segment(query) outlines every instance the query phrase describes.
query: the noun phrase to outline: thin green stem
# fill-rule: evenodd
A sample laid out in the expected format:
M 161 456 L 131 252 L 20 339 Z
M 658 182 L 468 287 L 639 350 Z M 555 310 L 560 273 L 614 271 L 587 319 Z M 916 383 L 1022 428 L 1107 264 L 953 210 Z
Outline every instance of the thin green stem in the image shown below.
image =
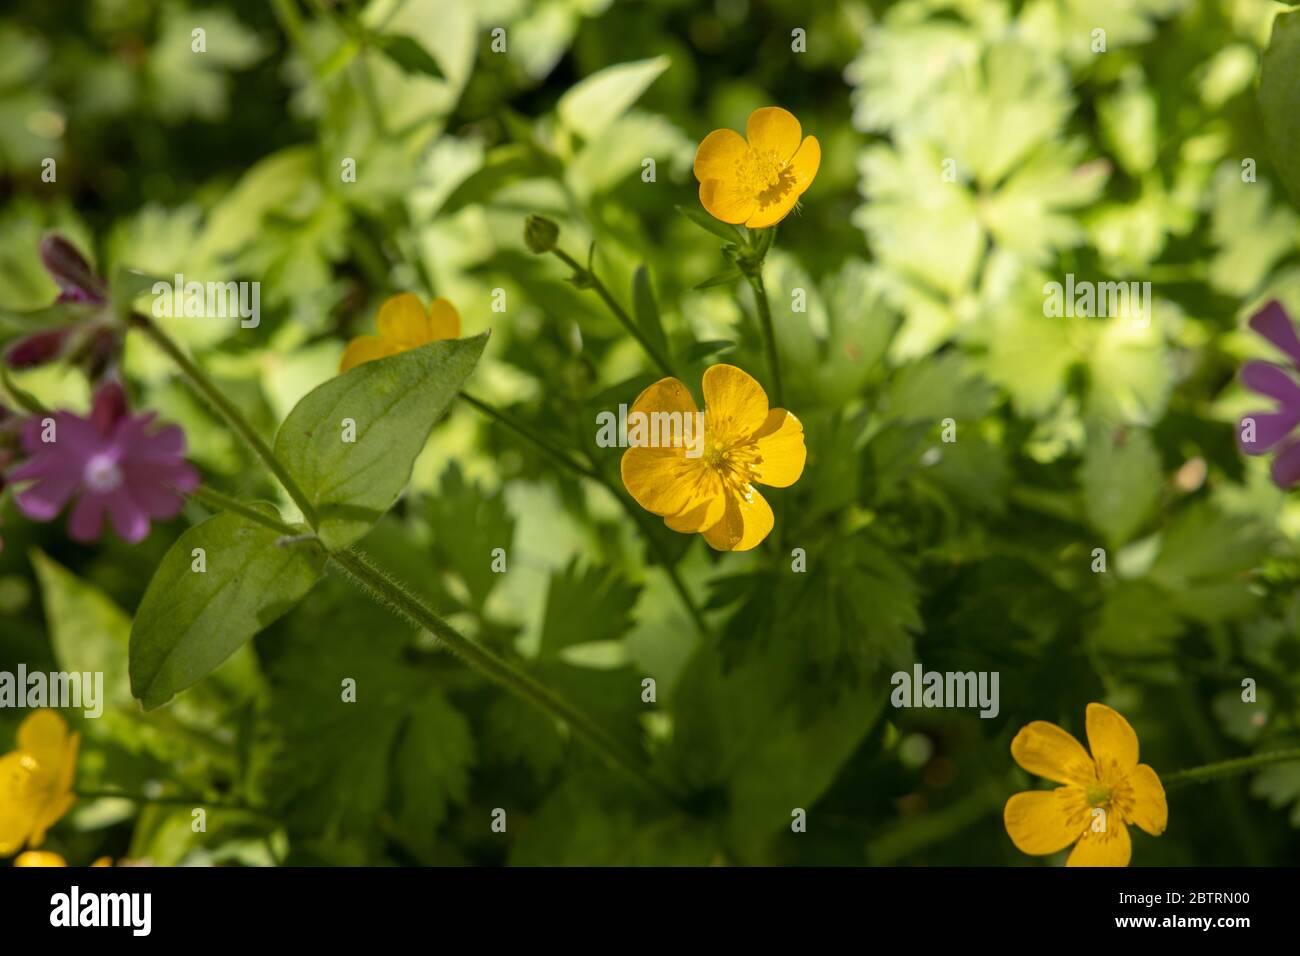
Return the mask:
M 75 788 L 73 792 L 80 798 L 89 799 L 124 799 L 137 803 L 161 805 L 184 806 L 194 808 L 215 809 L 246 813 L 272 819 L 266 811 L 260 808 L 244 804 L 216 801 L 197 796 L 152 796 L 124 791 Z
M 645 334 L 611 294 L 595 273 L 579 263 L 567 253 L 557 247 L 551 250 L 559 259 L 574 270 L 575 275 L 581 279 L 583 284 L 593 289 L 606 305 L 611 312 L 641 346 L 654 363 L 666 376 L 677 377 L 671 364 L 666 358 L 649 340 Z
M 602 478 L 601 482 L 620 504 L 628 515 L 641 527 L 643 535 L 659 559 L 659 563 L 663 567 L 680 599 L 701 635 L 707 640 L 713 641 L 714 635 L 699 606 L 687 589 L 674 561 L 658 536 L 655 529 L 649 525 L 649 517 L 626 497 L 618 492 L 610 483 Z
M 377 92 L 367 55 L 369 47 L 364 45 L 358 58 L 361 80 L 362 93 L 376 133 L 380 139 L 386 139 L 389 135 L 387 124 Z
M 483 414 L 509 430 L 531 442 L 556 460 L 579 475 L 600 482 L 602 477 L 592 469 L 579 462 L 556 446 L 519 423 L 509 416 L 488 404 L 464 392 L 460 392 L 462 399 Z
M 701 610 L 687 589 L 671 557 L 649 523 L 648 516 L 615 487 L 614 483 L 594 467 L 585 465 L 504 413 L 462 391 L 461 398 L 485 415 L 530 442 L 576 474 L 602 486 L 640 527 L 651 548 L 657 555 L 687 611 L 703 637 L 712 639 L 712 632 Z
M 172 359 L 193 388 L 248 445 L 269 469 L 302 512 L 306 520 L 314 526 L 316 522 L 316 511 L 307 496 L 254 428 L 225 395 L 171 338 L 150 319 L 138 313 L 130 315 L 131 326 L 143 332 Z
M 1217 762 L 1175 772 L 1161 777 L 1161 781 L 1166 791 L 1194 783 L 1200 783 L 1251 772 L 1270 765 L 1292 761 L 1300 761 L 1300 748 L 1288 749 Z
M 306 58 L 307 47 L 302 17 L 296 7 L 293 0 L 272 0 L 271 7 L 282 28 L 285 32 L 293 46 Z
M 762 275 L 761 261 L 755 269 L 746 272 L 746 276 L 752 289 L 763 335 L 773 389 L 774 405 L 778 407 L 784 407 L 783 387 L 773 321 Z
M 589 717 L 529 675 L 483 646 L 463 636 L 424 604 L 422 600 L 355 550 L 332 553 L 331 558 L 349 578 L 408 622 L 433 634 L 452 652 L 502 686 L 563 722 L 575 733 L 614 764 L 620 767 L 658 794 L 675 803 L 676 796 L 650 773 L 642 759 L 605 731 Z

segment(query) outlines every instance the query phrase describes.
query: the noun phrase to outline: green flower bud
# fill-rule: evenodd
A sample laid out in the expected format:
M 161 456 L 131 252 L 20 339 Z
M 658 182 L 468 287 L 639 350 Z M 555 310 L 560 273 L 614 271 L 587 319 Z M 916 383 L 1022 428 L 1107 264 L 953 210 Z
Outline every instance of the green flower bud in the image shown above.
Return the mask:
M 543 254 L 554 250 L 560 230 L 556 223 L 542 216 L 533 214 L 528 216 L 525 223 L 524 236 L 525 242 L 530 251 L 537 254 Z

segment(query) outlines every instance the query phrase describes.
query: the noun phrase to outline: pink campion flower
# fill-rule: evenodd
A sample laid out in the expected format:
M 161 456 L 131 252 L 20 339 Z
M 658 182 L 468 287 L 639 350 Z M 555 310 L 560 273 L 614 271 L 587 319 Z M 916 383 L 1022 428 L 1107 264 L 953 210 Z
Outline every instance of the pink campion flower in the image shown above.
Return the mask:
M 1280 449 L 1272 462 L 1271 473 L 1274 483 L 1285 489 L 1300 482 L 1300 438 L 1291 437 L 1300 423 L 1300 385 L 1295 376 L 1300 369 L 1300 338 L 1288 313 L 1278 301 L 1272 300 L 1252 316 L 1248 323 L 1250 328 L 1288 356 L 1290 360 L 1287 367 L 1260 360 L 1247 361 L 1242 367 L 1240 377 L 1246 388 L 1275 400 L 1277 407 L 1272 411 L 1250 413 L 1242 418 L 1238 432 L 1239 445 L 1247 455 L 1263 455 L 1276 448 Z
M 7 477 L 14 484 L 32 482 L 14 496 L 16 505 L 29 519 L 49 522 L 75 499 L 68 526 L 71 538 L 85 543 L 100 537 L 106 512 L 118 536 L 128 543 L 137 543 L 148 534 L 151 520 L 167 520 L 179 513 L 185 496 L 200 484 L 199 474 L 185 459 L 186 444 L 183 431 L 175 424 L 153 429 L 155 413 L 129 414 L 121 385 L 110 381 L 99 388 L 88 418 L 64 411 L 28 419 L 21 436 L 24 449 L 30 458 Z

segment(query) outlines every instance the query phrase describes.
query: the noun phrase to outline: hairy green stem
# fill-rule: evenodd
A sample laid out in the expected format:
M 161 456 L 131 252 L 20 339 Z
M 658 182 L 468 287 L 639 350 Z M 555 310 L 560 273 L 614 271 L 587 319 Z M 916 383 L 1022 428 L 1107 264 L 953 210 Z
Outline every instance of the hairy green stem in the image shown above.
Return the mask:
M 433 634 L 453 653 L 499 684 L 563 722 L 577 735 L 612 762 L 670 802 L 676 802 L 676 796 L 651 774 L 642 759 L 605 731 L 589 717 L 529 675 L 483 646 L 465 637 L 426 606 L 422 600 L 357 551 L 344 551 L 332 554 L 331 558 L 347 576 L 405 620 Z
M 1300 748 L 1293 748 L 1212 763 L 1175 772 L 1161 777 L 1161 781 L 1166 791 L 1191 784 L 1211 781 L 1227 777 L 1251 772 L 1270 765 L 1292 761 L 1300 761 Z
M 550 250 L 562 261 L 574 270 L 575 275 L 581 278 L 584 284 L 593 289 L 613 314 L 640 345 L 646 353 L 666 376 L 677 377 L 671 364 L 666 358 L 649 340 L 645 334 L 611 294 L 595 273 L 579 263 L 567 253 L 557 247 Z
M 150 319 L 138 313 L 132 313 L 130 320 L 132 327 L 141 330 L 172 359 L 193 388 L 247 444 L 269 469 L 302 512 L 305 519 L 314 526 L 316 522 L 316 511 L 307 496 L 254 428 L 225 395 L 169 336 Z
M 745 273 L 753 292 L 764 340 L 772 386 L 775 407 L 784 407 L 783 387 L 773 321 L 762 275 L 761 261 L 757 267 Z

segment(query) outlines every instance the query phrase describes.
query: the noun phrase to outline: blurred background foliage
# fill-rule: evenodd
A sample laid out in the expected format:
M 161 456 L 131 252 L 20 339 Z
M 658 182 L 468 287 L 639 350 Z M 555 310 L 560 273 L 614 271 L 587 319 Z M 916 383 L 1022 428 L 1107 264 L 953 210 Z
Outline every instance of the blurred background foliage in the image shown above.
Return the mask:
M 473 390 L 615 474 L 618 450 L 594 448 L 595 412 L 628 401 L 657 376 L 594 296 L 568 285 L 557 261 L 523 249 L 523 216 L 540 211 L 562 224 L 561 246 L 580 259 L 594 240 L 596 269 L 626 304 L 635 267 L 645 262 L 687 385 L 715 360 L 766 373 L 748 289 L 693 286 L 722 268 L 717 241 L 672 208 L 696 204 L 691 158 L 701 136 L 772 103 L 791 109 L 823 145 L 823 168 L 767 263 L 789 405 L 807 428 L 808 470 L 779 500 L 777 533 L 755 553 L 722 555 L 665 530 L 662 541 L 718 632 L 700 639 L 647 544 L 609 496 L 461 406 L 435 431 L 406 497 L 363 545 L 474 637 L 520 659 L 678 781 L 690 795 L 685 809 L 660 806 L 533 710 L 477 677 L 333 577 L 209 678 L 162 710 L 141 714 L 124 682 L 130 613 L 184 517 L 133 548 L 108 539 L 89 549 L 5 509 L 0 567 L 0 668 L 104 669 L 111 703 L 103 720 L 82 720 L 81 784 L 252 803 L 263 813 L 210 812 L 207 833 L 191 833 L 189 809 L 84 799 L 48 843 L 77 864 L 104 854 L 170 863 L 643 863 L 1029 864 L 1002 830 L 1001 803 L 1030 780 L 1009 759 L 1009 739 L 1028 720 L 1049 719 L 1081 735 L 1085 703 L 1103 699 L 1129 717 L 1158 772 L 1294 743 L 1300 715 L 1299 507 L 1234 446 L 1234 419 L 1254 405 L 1233 377 L 1243 358 L 1267 354 L 1243 320 L 1268 295 L 1300 314 L 1297 219 L 1267 159 L 1253 90 L 1278 4 L 1257 0 L 645 0 L 374 0 L 370 3 L 16 0 L 0 18 L 0 304 L 35 309 L 56 295 L 37 260 L 37 239 L 52 228 L 72 236 L 102 267 L 262 282 L 262 324 L 162 319 L 268 433 L 305 392 L 334 374 L 345 339 L 371 328 L 377 303 L 399 288 L 451 298 L 468 334 L 493 329 Z M 1135 864 L 1294 863 L 1300 846 L 1300 764 L 1173 793 L 1166 835 L 1135 838 Z M 129 341 L 126 367 L 138 402 L 183 425 L 207 479 L 229 493 L 270 498 L 276 491 L 144 341 Z M 1000 672 L 1000 715 L 889 708 L 890 672 L 924 668 Z M 1043 285 L 1069 274 L 1092 281 L 1151 281 L 1153 320 L 1044 318 Z M 84 408 L 88 386 L 72 372 L 41 368 L 18 379 L 46 402 Z M 339 703 L 342 678 L 358 680 L 358 703 Z M 808 833 L 791 833 L 792 809 L 808 810 Z M 508 550 L 508 573 L 490 573 L 495 547 Z M 2 711 L 0 739 L 11 741 L 18 714 Z M 1258 703 L 1241 702 L 1242 678 L 1258 681 Z M 657 702 L 641 702 L 642 677 L 657 679 Z M 495 807 L 508 811 L 508 833 L 489 830 Z M 207 53 L 190 52 L 193 28 L 205 28 Z M 951 417 L 959 440 L 940 442 L 940 420 Z M 57 183 L 40 181 L 45 157 L 57 160 Z M 790 571 L 794 547 L 807 552 L 807 573 Z

